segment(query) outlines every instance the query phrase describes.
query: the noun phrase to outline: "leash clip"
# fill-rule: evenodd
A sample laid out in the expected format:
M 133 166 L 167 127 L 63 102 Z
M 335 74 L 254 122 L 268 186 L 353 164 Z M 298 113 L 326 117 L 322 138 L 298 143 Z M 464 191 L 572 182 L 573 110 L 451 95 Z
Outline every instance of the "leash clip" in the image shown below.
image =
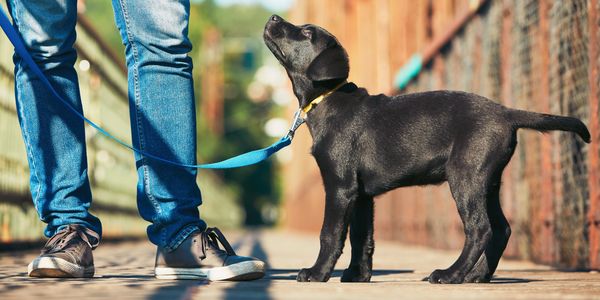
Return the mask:
M 302 109 L 299 109 L 295 112 L 291 127 L 290 128 L 286 136 L 286 137 L 290 137 L 290 139 L 293 139 L 295 132 L 305 121 L 305 119 L 301 117 L 302 113 Z

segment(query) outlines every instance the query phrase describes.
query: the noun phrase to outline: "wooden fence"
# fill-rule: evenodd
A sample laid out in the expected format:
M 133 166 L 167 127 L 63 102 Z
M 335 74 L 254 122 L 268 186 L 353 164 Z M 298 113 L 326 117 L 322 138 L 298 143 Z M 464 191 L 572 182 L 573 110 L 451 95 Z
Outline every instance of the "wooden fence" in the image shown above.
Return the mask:
M 600 268 L 600 240 L 599 129 L 598 112 L 600 56 L 598 48 L 600 37 L 600 0 L 551 1 L 547 0 L 493 0 L 489 1 L 437 0 L 410 1 L 406 0 L 300 0 L 292 11 L 291 18 L 294 23 L 314 23 L 322 26 L 337 36 L 349 53 L 351 64 L 350 80 L 368 89 L 372 93 L 400 93 L 440 89 L 465 90 L 483 95 L 510 107 L 579 117 L 589 126 L 593 143 L 587 146 L 570 133 L 541 134 L 524 130 L 519 131 L 519 146 L 503 176 L 502 205 L 514 232 L 505 255 L 571 268 Z M 463 229 L 447 185 L 431 187 L 403 188 L 386 194 L 376 199 L 376 235 L 381 238 L 448 249 L 460 249 L 464 240 Z M 324 196 L 319 173 L 309 151 L 311 139 L 304 129 L 297 135 L 292 151 L 293 160 L 286 166 L 284 223 L 289 228 L 317 231 L 322 222 Z M 397 72 L 414 54 L 428 51 L 430 56 L 417 76 L 403 91 L 396 90 L 393 83 Z M 473 17 L 464 18 L 472 8 L 476 12 Z M 457 24 L 460 30 L 451 32 Z

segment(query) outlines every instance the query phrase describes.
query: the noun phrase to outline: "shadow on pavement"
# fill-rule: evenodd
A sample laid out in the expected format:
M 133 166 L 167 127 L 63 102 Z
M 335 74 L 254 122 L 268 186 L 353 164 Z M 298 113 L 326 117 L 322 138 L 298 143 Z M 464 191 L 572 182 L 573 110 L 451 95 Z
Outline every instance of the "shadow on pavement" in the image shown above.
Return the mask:
M 501 272 L 503 271 L 507 271 L 519 273 L 553 273 L 557 272 L 566 273 L 587 273 L 594 270 L 590 269 L 584 268 L 568 268 L 550 267 L 552 268 L 542 269 L 519 269 L 501 270 L 497 270 Z
M 468 284 L 514 284 L 521 283 L 540 282 L 545 280 L 533 279 L 520 278 L 504 277 L 493 277 L 491 281 L 488 283 L 465 283 Z M 425 282 L 429 281 L 429 277 L 428 276 L 420 280 Z
M 530 279 L 520 278 L 500 277 L 495 277 L 491 280 L 490 284 L 507 284 L 524 283 L 537 282 L 542 281 L 544 280 Z
M 266 274 L 265 279 L 274 280 L 289 280 L 296 281 L 296 276 L 300 269 L 269 269 Z M 382 269 L 378 270 L 373 270 L 372 276 L 377 276 L 397 274 L 414 273 L 414 270 L 403 270 Z M 344 269 L 337 269 L 333 271 L 331 278 L 340 277 L 342 276 Z
M 226 289 L 223 299 L 236 300 L 243 296 L 245 298 L 268 299 L 272 299 L 268 291 L 272 281 L 269 276 L 270 270 L 270 265 L 267 254 L 262 245 L 258 231 L 254 231 L 245 238 L 240 240 L 232 246 L 236 252 L 243 243 L 251 243 L 251 250 L 249 255 L 264 261 L 267 272 L 263 278 L 256 281 L 236 282 L 236 284 Z M 245 287 L 244 291 L 240 293 L 240 289 Z M 248 287 L 252 287 L 249 290 Z
M 209 285 L 210 283 L 209 281 L 187 280 L 177 280 L 172 284 L 163 286 L 158 289 L 150 296 L 145 298 L 151 300 L 161 300 L 168 299 L 172 300 L 181 299 L 190 299 L 195 298 L 194 295 L 199 294 L 201 287 Z

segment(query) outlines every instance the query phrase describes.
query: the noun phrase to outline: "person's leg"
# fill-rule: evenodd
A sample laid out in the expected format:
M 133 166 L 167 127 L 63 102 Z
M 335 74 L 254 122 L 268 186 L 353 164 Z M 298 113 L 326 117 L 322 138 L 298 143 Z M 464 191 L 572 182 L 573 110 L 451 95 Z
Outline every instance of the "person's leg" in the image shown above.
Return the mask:
M 138 0 L 113 0 L 115 19 L 125 47 L 127 67 L 132 136 L 134 145 L 146 152 L 181 163 L 194 164 L 196 160 L 196 121 L 192 74 L 192 62 L 188 54 L 192 46 L 187 36 L 189 16 L 189 1 L 158 0 L 154 1 Z M 138 173 L 138 207 L 142 217 L 152 223 L 148 228 L 147 232 L 151 242 L 166 249 L 173 250 L 194 231 L 203 231 L 207 225 L 199 217 L 198 207 L 201 203 L 201 194 L 196 182 L 197 170 L 177 167 L 151 160 L 135 154 Z
M 87 171 L 84 129 L 83 122 L 66 109 L 58 100 L 54 99 L 36 76 L 27 68 L 18 55 L 14 55 L 17 112 L 26 148 L 30 171 L 30 188 L 35 207 L 42 221 L 46 223 L 45 236 L 50 237 L 71 224 L 79 224 L 101 235 L 101 222 L 88 211 L 92 199 Z M 37 0 L 7 0 L 8 5 L 13 21 L 33 58 L 59 93 L 77 109 L 82 110 L 77 75 L 74 68 L 76 53 L 73 47 L 75 40 L 76 0 L 55 0 L 51 1 Z
M 25 145 L 30 171 L 30 185 L 33 202 L 41 220 L 47 224 L 44 234 L 50 238 L 42 250 L 41 255 L 33 260 L 28 267 L 28 276 L 43 277 L 91 277 L 94 273 L 92 251 L 99 243 L 101 231 L 101 222 L 88 211 L 92 198 L 87 172 L 84 129 L 84 124 L 55 99 L 41 82 L 25 65 L 19 56 L 15 54 L 15 84 L 17 112 Z M 82 110 L 77 77 L 74 67 L 76 53 L 73 47 L 75 40 L 76 0 L 56 0 L 52 1 L 36 0 L 8 0 L 8 5 L 13 21 L 33 58 L 60 95 L 78 110 Z
M 113 0 L 116 21 L 126 48 L 129 82 L 129 94 L 133 141 L 135 146 L 149 153 L 181 163 L 196 164 L 196 126 L 192 74 L 192 62 L 187 53 L 192 49 L 187 36 L 190 4 L 188 0 Z M 136 163 L 138 170 L 138 207 L 143 218 L 152 223 L 148 228 L 148 237 L 158 248 L 155 269 L 156 278 L 170 279 L 249 280 L 264 276 L 264 263 L 252 257 L 237 256 L 221 232 L 215 228 L 206 228 L 206 223 L 199 218 L 198 207 L 201 203 L 200 191 L 196 183 L 196 170 L 176 167 L 147 159 L 136 154 Z

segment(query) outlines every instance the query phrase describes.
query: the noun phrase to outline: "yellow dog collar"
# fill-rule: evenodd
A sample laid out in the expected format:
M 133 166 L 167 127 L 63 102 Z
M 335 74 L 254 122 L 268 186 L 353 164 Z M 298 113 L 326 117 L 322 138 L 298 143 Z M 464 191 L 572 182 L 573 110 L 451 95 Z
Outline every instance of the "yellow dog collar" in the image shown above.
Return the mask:
M 334 92 L 340 88 L 344 85 L 348 83 L 347 81 L 343 81 L 343 82 L 339 84 L 331 90 L 319 96 L 313 100 L 306 106 L 302 109 L 305 114 L 306 114 L 316 105 L 321 102 L 327 97 Z

